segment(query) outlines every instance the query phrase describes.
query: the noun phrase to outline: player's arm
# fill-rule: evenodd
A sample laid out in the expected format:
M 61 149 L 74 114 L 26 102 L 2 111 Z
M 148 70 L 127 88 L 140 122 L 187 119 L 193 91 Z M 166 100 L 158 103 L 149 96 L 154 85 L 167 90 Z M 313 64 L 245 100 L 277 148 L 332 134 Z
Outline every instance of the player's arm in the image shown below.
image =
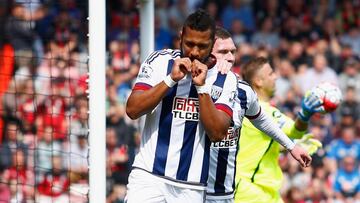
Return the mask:
M 212 142 L 216 142 L 220 141 L 224 138 L 231 123 L 231 117 L 230 113 L 228 114 L 223 111 L 216 108 L 209 94 L 205 93 L 199 93 L 198 96 L 199 100 L 200 116 L 200 120 L 202 123 L 209 137 L 209 138 Z
M 277 120 L 279 126 L 284 133 L 288 136 L 293 139 L 298 139 L 302 137 L 306 132 L 308 125 L 308 123 L 301 120 L 302 119 L 297 118 L 295 121 L 290 118 L 279 111 L 277 109 L 276 112 L 274 110 L 273 114 L 273 119 Z M 275 113 L 276 116 L 274 116 Z
M 162 82 L 151 88 L 147 90 L 141 90 L 133 89 L 127 101 L 126 108 L 126 112 L 128 116 L 132 119 L 136 119 L 147 113 L 151 112 L 159 103 L 166 94 L 170 87 L 166 85 L 166 84 L 163 80 Z
M 249 105 L 245 115 L 250 121 L 254 126 L 272 138 L 280 144 L 291 153 L 291 154 L 301 165 L 301 166 L 305 167 L 309 166 L 311 162 L 311 158 L 305 150 L 294 143 L 290 139 L 278 126 L 270 117 L 266 115 L 264 111 L 261 110 L 256 94 L 256 93 L 252 91 L 248 91 L 248 97 Z
M 179 58 L 174 61 L 171 72 L 164 80 L 152 87 L 146 82 L 139 85 L 135 85 L 135 86 L 127 101 L 126 108 L 126 112 L 128 116 L 132 119 L 136 119 L 143 115 L 148 113 L 152 111 L 160 102 L 166 94 L 168 90 L 172 87 L 187 74 L 191 70 L 190 66 L 191 62 L 189 58 Z
M 286 149 L 290 152 L 293 157 L 301 164 L 301 166 L 305 167 L 309 166 L 311 162 L 311 158 L 307 152 L 302 148 L 291 141 L 289 137 L 284 133 L 282 131 L 264 112 L 260 111 L 256 118 L 250 120 L 254 126 L 265 133 L 279 143 Z
M 198 92 L 199 106 L 200 121 L 201 121 L 210 140 L 213 142 L 221 141 L 226 135 L 231 122 L 232 116 L 232 110 L 225 107 L 225 110 L 221 110 L 215 106 L 210 96 L 211 88 L 209 84 L 205 84 L 205 82 L 207 71 L 207 66 L 196 60 L 194 60 L 192 70 L 193 82 L 196 87 Z M 236 87 L 236 80 L 233 86 Z M 223 92 L 224 96 L 227 94 Z

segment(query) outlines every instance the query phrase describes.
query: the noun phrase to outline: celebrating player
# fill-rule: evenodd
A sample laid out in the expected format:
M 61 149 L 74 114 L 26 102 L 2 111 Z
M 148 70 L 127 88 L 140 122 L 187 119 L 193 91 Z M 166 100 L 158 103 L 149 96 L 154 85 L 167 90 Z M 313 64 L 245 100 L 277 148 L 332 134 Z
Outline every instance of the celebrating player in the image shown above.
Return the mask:
M 206 201 L 208 203 L 230 203 L 234 201 L 235 166 L 236 155 L 238 148 L 239 131 L 244 116 L 248 117 L 255 126 L 269 135 L 271 139 L 275 139 L 288 149 L 293 155 L 297 159 L 304 165 L 308 165 L 311 159 L 304 150 L 294 145 L 290 139 L 285 135 L 281 131 L 261 109 L 258 103 L 256 94 L 247 83 L 240 81 L 238 85 L 236 100 L 236 104 L 234 107 L 233 123 L 229 129 L 226 137 L 221 142 L 214 142 L 211 144 L 210 155 L 209 177 L 208 181 Z M 212 53 L 217 59 L 217 67 L 220 75 L 229 71 L 235 62 L 235 57 L 234 55 L 236 48 L 229 32 L 220 27 L 217 27 L 215 35 L 216 40 L 213 48 Z M 303 163 L 301 156 L 304 156 L 307 163 Z M 256 148 L 253 150 L 262 150 Z
M 236 179 L 235 202 L 248 202 L 246 203 L 270 202 L 274 203 L 278 202 L 282 202 L 279 192 L 282 179 L 282 173 L 278 163 L 278 159 L 280 151 L 280 146 L 270 137 L 267 134 L 256 129 L 248 119 L 244 119 L 239 144 L 240 149 L 236 159 Z M 282 129 L 284 133 L 293 138 L 300 138 L 304 135 L 308 125 L 308 121 L 312 115 L 316 112 L 322 111 L 322 107 L 319 105 L 318 98 L 313 94 L 309 94 L 304 98 L 299 116 L 295 122 L 268 103 L 275 91 L 275 87 L 276 73 L 274 72 L 267 59 L 260 57 L 250 60 L 243 68 L 243 79 L 248 82 L 258 95 L 261 107 L 278 125 Z M 312 148 L 312 154 L 322 144 L 317 141 L 312 139 L 308 136 L 304 136 L 305 138 L 301 140 L 309 146 L 308 149 Z
M 168 49 L 154 52 L 148 56 L 141 66 L 134 88 L 127 102 L 126 111 L 130 118 L 135 119 L 146 114 L 145 126 L 141 139 L 140 150 L 135 159 L 129 179 L 128 189 L 126 198 L 128 203 L 165 202 L 204 202 L 206 185 L 208 174 L 210 141 L 219 141 L 223 139 L 231 122 L 232 114 L 232 107 L 235 103 L 233 96 L 236 89 L 237 80 L 235 74 L 228 74 L 220 77 L 216 68 L 207 67 L 205 63 L 209 58 L 214 43 L 215 27 L 215 21 L 204 11 L 199 10 L 189 16 L 184 24 L 181 36 L 181 51 Z M 210 96 L 211 86 L 214 82 L 223 88 L 211 96 L 219 96 L 214 104 Z

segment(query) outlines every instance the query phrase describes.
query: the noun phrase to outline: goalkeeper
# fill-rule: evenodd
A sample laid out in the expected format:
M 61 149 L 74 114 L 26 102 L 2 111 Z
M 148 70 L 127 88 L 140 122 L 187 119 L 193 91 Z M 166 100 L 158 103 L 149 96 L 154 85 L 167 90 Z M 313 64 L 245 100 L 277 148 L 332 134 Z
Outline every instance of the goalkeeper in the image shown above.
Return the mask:
M 274 203 L 283 202 L 279 192 L 282 180 L 282 173 L 278 163 L 278 159 L 280 152 L 280 145 L 271 138 L 255 127 L 251 123 L 248 119 L 244 119 L 239 143 L 240 147 L 237 155 L 237 159 L 235 187 L 235 202 Z M 259 99 L 262 110 L 272 117 L 279 126 L 289 137 L 297 139 L 298 144 L 308 150 L 309 155 L 313 153 L 322 145 L 319 141 L 311 138 L 311 135 L 305 135 L 310 117 L 316 112 L 323 111 L 320 99 L 314 94 L 308 93 L 303 100 L 302 107 L 298 117 L 295 122 L 277 109 L 269 104 L 269 102 L 275 91 L 275 81 L 277 76 L 271 67 L 267 59 L 260 57 L 251 60 L 242 68 L 243 80 L 247 81 L 257 94 Z

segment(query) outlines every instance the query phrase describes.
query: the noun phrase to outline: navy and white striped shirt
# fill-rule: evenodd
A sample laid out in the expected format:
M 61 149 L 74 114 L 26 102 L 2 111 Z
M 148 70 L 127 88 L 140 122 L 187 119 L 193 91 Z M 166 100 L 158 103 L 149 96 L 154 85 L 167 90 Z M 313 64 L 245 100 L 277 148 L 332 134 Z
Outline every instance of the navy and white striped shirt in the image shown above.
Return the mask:
M 133 166 L 147 171 L 163 178 L 171 184 L 183 187 L 205 190 L 208 177 L 209 167 L 209 158 L 210 142 L 206 134 L 203 126 L 199 120 L 199 106 L 198 95 L 195 87 L 192 83 L 191 75 L 189 74 L 172 87 L 154 110 L 146 115 L 145 124 L 141 139 L 140 149 L 135 159 Z M 174 60 L 180 57 L 180 51 L 167 49 L 166 50 L 158 51 L 151 53 L 141 66 L 135 86 L 133 90 L 146 90 L 160 83 L 171 71 Z M 219 88 L 213 85 L 211 92 L 212 98 L 216 98 L 215 106 L 231 116 L 235 103 L 234 95 L 236 91 L 236 86 L 237 80 L 235 74 L 227 74 L 223 79 L 223 87 Z M 212 84 L 219 80 L 217 67 L 208 70 L 206 84 Z
M 236 156 L 238 149 L 239 134 L 244 116 L 254 118 L 259 115 L 260 109 L 256 93 L 252 89 L 246 82 L 239 81 L 237 90 L 235 106 L 233 113 L 233 122 L 231 126 L 228 130 L 228 134 L 222 141 L 211 144 L 210 155 L 210 160 L 209 175 L 206 199 L 213 199 L 224 200 L 233 198 L 233 195 L 235 186 Z

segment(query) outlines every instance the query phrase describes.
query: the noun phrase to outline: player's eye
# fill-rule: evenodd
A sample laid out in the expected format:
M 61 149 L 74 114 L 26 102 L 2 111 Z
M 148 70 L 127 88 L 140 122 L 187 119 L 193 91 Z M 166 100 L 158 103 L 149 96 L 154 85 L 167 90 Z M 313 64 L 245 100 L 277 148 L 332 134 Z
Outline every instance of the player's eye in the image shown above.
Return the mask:
M 191 42 L 186 42 L 186 45 L 191 48 L 195 46 L 195 43 Z
M 198 45 L 199 49 L 205 49 L 209 47 L 209 45 L 207 44 L 200 44 Z

